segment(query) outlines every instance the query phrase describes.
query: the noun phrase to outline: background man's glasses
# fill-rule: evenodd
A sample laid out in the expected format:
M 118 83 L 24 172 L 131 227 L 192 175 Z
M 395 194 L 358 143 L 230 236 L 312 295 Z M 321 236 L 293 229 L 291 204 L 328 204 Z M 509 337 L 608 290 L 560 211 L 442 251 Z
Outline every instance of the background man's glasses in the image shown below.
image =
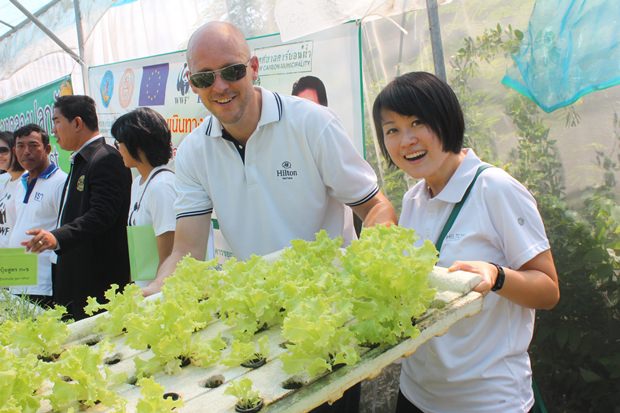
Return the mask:
M 9 153 L 10 151 L 9 147 L 0 147 L 0 154 L 4 155 Z
M 217 72 L 225 80 L 231 82 L 240 80 L 246 76 L 248 62 L 245 64 L 236 64 L 225 67 L 221 69 L 212 71 L 198 72 L 191 75 L 190 78 L 191 83 L 197 88 L 207 88 L 213 85 L 215 81 Z

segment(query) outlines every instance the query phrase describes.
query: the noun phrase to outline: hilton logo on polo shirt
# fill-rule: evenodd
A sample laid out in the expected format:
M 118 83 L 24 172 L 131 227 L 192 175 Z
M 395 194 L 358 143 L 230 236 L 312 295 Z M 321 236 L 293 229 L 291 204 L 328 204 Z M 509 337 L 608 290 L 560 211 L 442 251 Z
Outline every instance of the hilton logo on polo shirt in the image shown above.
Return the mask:
M 285 161 L 281 164 L 283 169 L 276 170 L 276 176 L 282 179 L 283 180 L 291 180 L 299 174 L 296 170 L 291 170 L 292 166 L 291 162 L 287 161 Z

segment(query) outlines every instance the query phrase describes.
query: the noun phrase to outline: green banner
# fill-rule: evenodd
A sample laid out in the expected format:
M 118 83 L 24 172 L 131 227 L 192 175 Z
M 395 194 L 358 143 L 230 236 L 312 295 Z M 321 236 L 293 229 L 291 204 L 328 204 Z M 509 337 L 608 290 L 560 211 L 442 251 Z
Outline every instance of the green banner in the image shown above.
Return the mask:
M 0 104 L 0 130 L 7 131 L 14 131 L 20 127 L 30 123 L 35 123 L 48 132 L 51 138 L 52 151 L 50 155 L 50 160 L 60 166 L 61 169 L 68 173 L 70 168 L 69 159 L 70 153 L 60 148 L 55 137 L 52 133 L 53 127 L 53 106 L 55 99 L 59 96 L 73 94 L 72 84 L 70 76 L 66 76 L 39 88 L 16 97 Z

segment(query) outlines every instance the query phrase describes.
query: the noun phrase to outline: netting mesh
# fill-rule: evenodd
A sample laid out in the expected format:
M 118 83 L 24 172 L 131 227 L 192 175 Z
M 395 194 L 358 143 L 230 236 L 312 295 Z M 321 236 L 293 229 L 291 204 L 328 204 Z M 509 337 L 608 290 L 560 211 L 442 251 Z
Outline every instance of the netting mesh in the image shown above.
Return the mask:
M 544 110 L 549 112 L 573 103 L 586 94 L 620 84 L 620 4 L 615 0 L 544 0 L 536 3 L 519 52 L 513 56 L 515 66 L 508 71 L 502 82 L 532 100 Z

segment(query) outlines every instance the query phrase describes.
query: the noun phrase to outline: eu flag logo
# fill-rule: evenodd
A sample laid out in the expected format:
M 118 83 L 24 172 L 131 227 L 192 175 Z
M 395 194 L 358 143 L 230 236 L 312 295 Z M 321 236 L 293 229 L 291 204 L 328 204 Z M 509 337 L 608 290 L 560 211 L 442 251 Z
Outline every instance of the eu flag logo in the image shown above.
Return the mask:
M 165 98 L 166 84 L 169 71 L 169 64 L 167 63 L 143 67 L 143 72 L 140 89 L 139 102 L 139 106 L 148 106 L 163 105 L 165 102 Z

